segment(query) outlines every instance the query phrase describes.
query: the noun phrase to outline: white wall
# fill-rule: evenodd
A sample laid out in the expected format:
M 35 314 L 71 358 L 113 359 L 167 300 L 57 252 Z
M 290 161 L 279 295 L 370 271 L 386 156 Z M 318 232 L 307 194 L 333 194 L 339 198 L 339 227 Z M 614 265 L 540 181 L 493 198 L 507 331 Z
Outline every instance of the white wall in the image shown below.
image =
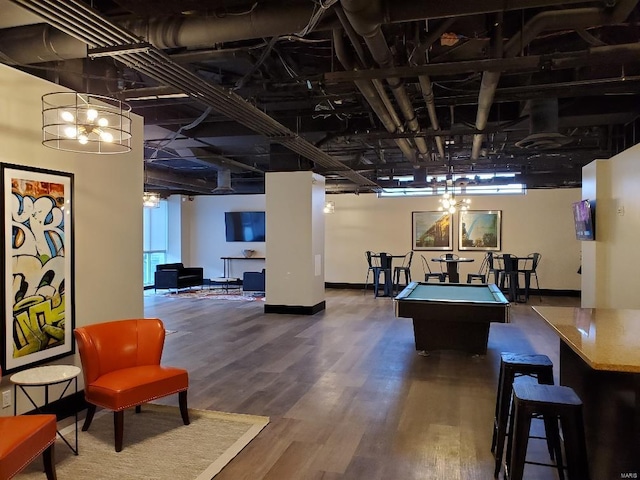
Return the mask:
M 65 90 L 58 86 L 0 64 L 0 139 L 2 146 L 0 162 L 74 173 L 75 305 L 75 325 L 80 326 L 113 319 L 143 316 L 142 273 L 142 205 L 143 179 L 142 118 L 132 115 L 133 151 L 127 154 L 111 155 L 78 154 L 54 150 L 41 145 L 41 96 L 45 93 Z M 60 360 L 56 363 L 79 363 L 77 356 Z M 7 414 L 10 409 L 3 409 L 0 415 Z M 9 380 L 2 379 L 3 389 Z M 0 341 L 5 342 L 3 330 Z
M 502 252 L 524 255 L 536 251 L 543 255 L 539 270 L 541 287 L 547 289 L 580 291 L 580 275 L 576 273 L 580 265 L 580 242 L 575 239 L 571 204 L 580 199 L 581 189 L 556 189 L 552 190 L 533 190 L 522 196 L 504 196 L 472 197 L 472 208 L 479 210 L 502 209 Z M 332 283 L 364 283 L 366 273 L 365 250 L 386 251 L 395 254 L 405 253 L 411 249 L 411 211 L 437 210 L 437 199 L 429 197 L 399 198 L 378 198 L 373 194 L 349 195 L 328 195 L 327 199 L 335 202 L 335 214 L 325 215 L 325 281 Z M 205 276 L 220 276 L 222 272 L 221 256 L 241 255 L 241 248 L 257 249 L 256 255 L 264 255 L 264 243 L 226 243 L 224 235 L 224 211 L 237 210 L 265 210 L 265 195 L 220 196 L 196 197 L 193 212 L 190 264 L 205 266 Z M 461 264 L 461 278 L 466 281 L 466 273 L 477 270 L 484 252 L 463 251 L 462 255 L 475 258 L 475 263 Z M 412 273 L 414 279 L 420 279 L 422 271 L 419 254 L 423 253 L 429 258 L 443 252 L 426 251 L 415 254 Z M 233 276 L 241 276 L 244 270 L 260 270 L 259 261 L 234 263 Z M 453 234 L 457 236 L 457 224 Z
M 188 241 L 190 246 L 190 255 L 181 260 L 188 266 L 203 266 L 205 278 L 221 277 L 223 273 L 223 262 L 220 257 L 242 257 L 242 249 L 255 249 L 254 257 L 265 257 L 265 242 L 226 242 L 224 211 L 266 211 L 265 195 L 225 195 L 221 196 L 196 196 L 192 202 L 188 202 L 191 229 Z M 244 271 L 261 271 L 265 266 L 264 260 L 233 260 L 231 275 L 227 275 L 241 278 Z
M 583 174 L 588 180 L 583 186 L 583 198 L 596 199 L 595 217 L 596 225 L 596 242 L 583 242 L 583 256 L 585 267 L 590 273 L 592 287 L 581 301 L 584 307 L 629 308 L 636 309 L 640 308 L 640 296 L 638 292 L 637 272 L 638 240 L 640 233 L 640 197 L 638 161 L 640 157 L 640 143 L 608 160 L 598 160 L 584 167 Z

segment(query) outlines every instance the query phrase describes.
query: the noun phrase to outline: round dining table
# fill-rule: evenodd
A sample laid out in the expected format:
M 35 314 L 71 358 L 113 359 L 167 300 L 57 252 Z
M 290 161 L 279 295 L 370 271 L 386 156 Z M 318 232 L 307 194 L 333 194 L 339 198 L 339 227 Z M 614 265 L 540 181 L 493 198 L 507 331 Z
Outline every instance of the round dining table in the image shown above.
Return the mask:
M 465 263 L 472 262 L 476 259 L 463 257 L 453 258 L 441 257 L 431 258 L 432 261 L 437 262 L 445 262 L 448 276 L 450 283 L 459 283 L 459 271 L 458 269 L 459 263 Z

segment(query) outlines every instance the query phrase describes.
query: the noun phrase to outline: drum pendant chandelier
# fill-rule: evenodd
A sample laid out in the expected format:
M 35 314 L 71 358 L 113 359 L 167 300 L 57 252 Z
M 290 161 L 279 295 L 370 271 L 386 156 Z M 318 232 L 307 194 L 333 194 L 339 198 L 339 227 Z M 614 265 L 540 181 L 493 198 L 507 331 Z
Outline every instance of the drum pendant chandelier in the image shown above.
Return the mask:
M 50 148 L 72 152 L 102 154 L 112 154 L 125 153 L 131 151 L 131 107 L 126 103 L 116 99 L 104 96 L 85 93 L 67 92 L 54 92 L 42 96 L 43 139 L 42 144 Z

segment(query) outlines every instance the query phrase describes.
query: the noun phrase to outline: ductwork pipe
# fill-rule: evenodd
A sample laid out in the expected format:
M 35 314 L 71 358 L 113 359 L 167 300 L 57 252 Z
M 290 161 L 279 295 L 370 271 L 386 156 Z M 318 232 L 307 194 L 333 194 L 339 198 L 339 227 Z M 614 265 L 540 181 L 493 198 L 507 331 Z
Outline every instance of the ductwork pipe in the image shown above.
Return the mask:
M 335 5 L 334 10 L 357 55 L 359 62 L 358 66 L 362 68 L 369 68 L 368 62 L 365 56 L 365 53 L 360 43 L 358 34 L 356 33 L 340 5 Z M 378 79 L 373 79 L 371 81 L 382 101 L 396 127 L 396 132 L 404 132 L 403 125 L 393 105 L 384 88 L 382 81 Z M 344 45 L 341 45 L 343 57 L 347 53 L 344 49 Z
M 393 68 L 393 57 L 382 32 L 379 23 L 376 19 L 381 18 L 380 14 L 382 7 L 380 1 L 362 0 L 342 0 L 341 3 L 347 17 L 356 32 L 363 37 L 375 61 L 382 68 Z M 399 108 L 406 121 L 410 132 L 420 133 L 420 128 L 415 111 L 404 87 L 403 81 L 396 77 L 390 77 L 386 80 L 393 93 Z M 429 151 L 425 139 L 417 136 L 414 140 L 417 147 L 423 157 L 428 157 Z
M 616 6 L 611 10 L 595 8 L 582 8 L 543 12 L 533 17 L 524 27 L 521 32 L 513 37 L 505 46 L 504 53 L 506 57 L 515 57 L 541 32 L 551 30 L 581 29 L 596 25 L 612 25 L 625 21 L 637 4 L 639 0 L 620 0 Z M 491 72 L 485 71 L 483 75 L 478 101 L 478 109 L 475 126 L 477 130 L 485 130 L 490 111 L 500 77 L 500 72 Z M 474 134 L 471 156 L 471 160 L 477 160 L 479 157 L 484 134 Z
M 363 80 L 356 80 L 354 83 L 380 120 L 387 131 L 391 133 L 396 133 L 397 129 L 395 124 L 392 118 L 371 81 Z M 338 59 L 346 70 L 357 70 L 354 66 L 354 62 L 346 51 L 341 31 L 336 29 L 333 33 L 335 53 Z M 408 160 L 412 162 L 416 161 L 415 151 L 407 139 L 396 139 L 395 142 Z
M 418 77 L 421 90 L 426 106 L 431 125 L 434 131 L 441 130 L 437 116 L 435 105 L 435 100 L 429 75 L 421 75 Z M 414 61 L 418 65 L 422 65 L 426 64 L 426 53 L 431 46 L 455 21 L 455 19 L 447 19 L 439 24 L 436 29 L 430 32 L 428 38 L 416 48 Z M 441 160 L 445 158 L 444 142 L 441 136 L 436 136 L 435 139 L 437 149 Z
M 252 12 L 245 15 L 220 17 L 180 16 L 158 18 L 145 21 L 126 21 L 120 25 L 131 30 L 139 37 L 159 48 L 210 48 L 219 43 L 293 34 L 303 29 L 311 17 L 314 5 L 310 2 L 287 5 L 286 10 L 279 4 L 260 4 Z M 45 24 L 39 24 L 0 30 L 0 59 L 7 64 L 30 64 L 87 57 L 87 44 Z M 436 5 L 432 2 L 416 2 L 412 0 L 395 0 L 392 5 L 386 5 L 388 11 L 383 12 L 379 1 L 363 20 L 372 25 L 390 22 L 401 22 L 498 11 L 576 3 L 581 0 L 527 0 L 510 2 L 505 6 L 504 0 L 486 0 L 482 2 L 442 2 Z M 322 22 L 316 30 L 323 30 L 336 27 L 330 22 Z M 366 5 L 367 1 L 358 1 Z

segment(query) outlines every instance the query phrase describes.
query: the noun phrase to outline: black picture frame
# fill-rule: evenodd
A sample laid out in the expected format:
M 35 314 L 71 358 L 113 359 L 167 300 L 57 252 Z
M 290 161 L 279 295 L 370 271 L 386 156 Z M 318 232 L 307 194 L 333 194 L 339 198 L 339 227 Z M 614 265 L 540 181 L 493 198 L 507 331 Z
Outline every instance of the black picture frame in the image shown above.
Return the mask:
M 3 189 L 0 206 L 3 214 L 3 234 L 1 238 L 4 287 L 2 294 L 2 368 L 5 373 L 16 372 L 76 353 L 73 331 L 75 326 L 74 237 L 73 203 L 74 199 L 74 175 L 69 173 L 27 166 L 7 164 L 2 163 L 0 171 L 0 176 Z

